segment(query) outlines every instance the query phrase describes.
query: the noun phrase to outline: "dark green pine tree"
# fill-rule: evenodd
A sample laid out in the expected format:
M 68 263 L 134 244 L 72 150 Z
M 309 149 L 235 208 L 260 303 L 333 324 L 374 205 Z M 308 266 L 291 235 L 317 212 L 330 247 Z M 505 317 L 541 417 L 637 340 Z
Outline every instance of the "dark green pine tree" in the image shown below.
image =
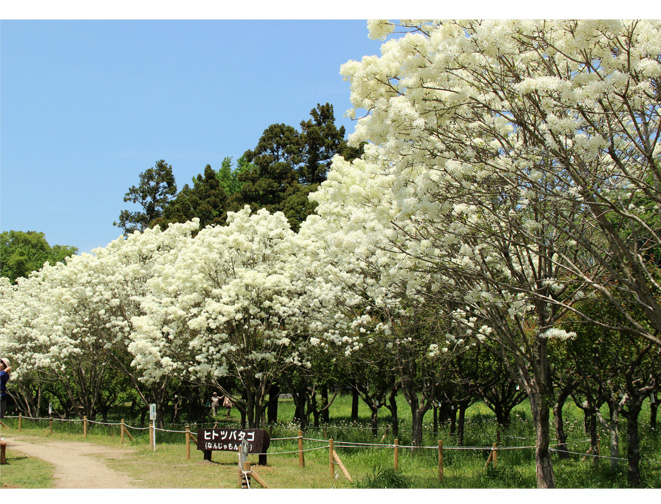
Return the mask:
M 281 211 L 286 195 L 297 191 L 299 185 L 297 169 L 302 161 L 302 147 L 300 134 L 294 127 L 283 124 L 273 124 L 266 129 L 259 140 L 255 149 L 247 151 L 244 155 L 245 159 L 253 165 L 252 169 L 246 170 L 238 176 L 242 184 L 240 194 L 239 203 L 250 205 L 254 210 L 264 208 L 271 212 Z
M 186 184 L 180 192 L 165 208 L 162 216 L 149 223 L 152 227 L 158 225 L 165 229 L 169 223 L 189 221 L 194 218 L 199 218 L 201 227 L 212 225 L 224 225 L 227 217 L 227 195 L 218 177 L 218 173 L 214 171 L 210 165 L 206 165 L 203 175 L 199 173 L 193 180 L 193 188 Z
M 233 210 L 247 204 L 254 209 L 265 208 L 271 212 L 282 211 L 288 219 L 293 230 L 297 231 L 307 216 L 314 212 L 315 206 L 308 198 L 309 193 L 314 191 L 325 180 L 334 155 L 339 154 L 350 160 L 354 159 L 362 153 L 362 148 L 352 149 L 347 146 L 344 127 L 338 128 L 335 124 L 333 105 L 319 105 L 310 112 L 311 120 L 301 122 L 301 132 L 290 126 L 283 124 L 275 124 L 267 127 L 254 150 L 247 151 L 244 156 L 253 166 L 241 173 L 238 178 L 242 183 L 241 190 L 233 200 Z
M 323 105 L 318 104 L 310 113 L 311 119 L 300 123 L 303 148 L 302 154 L 303 162 L 299 169 L 299 176 L 302 183 L 306 185 L 320 184 L 325 180 L 333 158 L 337 154 L 349 154 L 349 161 L 355 158 L 354 153 L 350 152 L 346 144 L 344 126 L 338 128 L 335 123 L 334 110 L 331 104 L 327 103 Z
M 246 151 L 237 161 L 236 168 L 232 168 L 232 158 L 226 157 L 223 161 L 220 169 L 215 173 L 208 164 L 203 174 L 194 178 L 192 187 L 186 185 L 177 196 L 166 203 L 161 213 L 147 222 L 149 226 L 159 225 L 163 227 L 172 222 L 184 222 L 198 216 L 201 226 L 226 223 L 227 211 L 238 211 L 247 204 L 254 210 L 264 208 L 273 213 L 281 211 L 285 214 L 293 230 L 298 231 L 300 225 L 315 209 L 316 205 L 307 198 L 325 180 L 334 155 L 339 154 L 349 160 L 354 159 L 362 154 L 362 148 L 350 148 L 344 138 L 346 129 L 336 127 L 332 104 L 316 106 L 310 113 L 311 119 L 300 123 L 301 131 L 291 126 L 280 123 L 270 125 L 263 133 L 254 149 Z
M 151 222 L 161 217 L 165 208 L 170 200 L 177 194 L 177 188 L 172 169 L 164 160 L 160 160 L 151 168 L 140 174 L 140 185 L 131 187 L 124 197 L 124 201 L 137 204 L 142 208 L 136 211 L 122 210 L 118 222 L 112 223 L 123 229 L 125 234 L 138 230 L 142 231 L 149 226 Z

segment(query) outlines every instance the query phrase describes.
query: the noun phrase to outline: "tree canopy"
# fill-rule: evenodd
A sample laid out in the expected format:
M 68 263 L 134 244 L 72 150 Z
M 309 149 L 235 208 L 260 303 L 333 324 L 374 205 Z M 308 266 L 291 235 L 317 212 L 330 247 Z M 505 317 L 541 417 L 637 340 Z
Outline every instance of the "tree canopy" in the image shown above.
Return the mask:
M 78 249 L 72 246 L 56 245 L 50 246 L 42 232 L 31 231 L 25 232 L 12 230 L 0 233 L 0 276 L 8 278 L 13 283 L 20 277 L 26 277 L 32 272 L 41 269 L 46 263 L 53 264 L 64 261 L 68 257 L 76 254 Z
M 141 209 L 133 211 L 125 210 L 120 211 L 119 221 L 113 223 L 114 225 L 122 228 L 126 234 L 136 231 L 142 231 L 150 226 L 152 222 L 161 217 L 167 204 L 177 194 L 177 188 L 172 166 L 167 164 L 164 160 L 158 160 L 154 167 L 148 169 L 139 176 L 140 182 L 138 186 L 131 186 L 124 197 L 124 201 L 139 205 Z

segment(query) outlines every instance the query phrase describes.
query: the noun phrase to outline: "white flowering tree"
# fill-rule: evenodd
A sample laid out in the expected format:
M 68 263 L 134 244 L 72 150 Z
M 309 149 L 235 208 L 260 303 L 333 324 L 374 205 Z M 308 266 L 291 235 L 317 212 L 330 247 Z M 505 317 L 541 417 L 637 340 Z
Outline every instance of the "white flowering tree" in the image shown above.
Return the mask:
M 654 22 L 477 21 L 455 22 L 402 22 L 408 34 L 384 42 L 381 55 L 346 64 L 341 71 L 351 80 L 353 107 L 369 111 L 359 122 L 351 141 L 369 141 L 379 146 L 380 161 L 394 175 L 393 196 L 401 210 L 394 222 L 410 239 L 395 245 L 455 281 L 466 303 L 456 314 L 474 334 L 493 338 L 510 356 L 511 371 L 529 393 L 537 430 L 537 474 L 539 487 L 555 486 L 548 446 L 548 415 L 550 386 L 546 338 L 570 336 L 556 326 L 566 311 L 576 309 L 575 301 L 591 289 L 601 291 L 629 320 L 623 328 L 658 343 L 656 286 L 645 251 L 659 244 L 649 203 L 658 201 L 659 123 L 659 24 Z M 637 321 L 615 290 L 627 291 L 648 316 L 649 326 Z M 371 22 L 371 37 L 386 39 L 395 28 L 390 22 Z M 646 205 L 637 202 L 639 193 L 645 194 Z
M 333 287 L 334 307 L 326 306 L 327 319 L 318 322 L 324 328 L 322 346 L 342 349 L 349 363 L 372 358 L 373 352 L 380 352 L 382 371 L 393 374 L 410 407 L 412 418 L 412 444 L 422 444 L 422 428 L 424 415 L 430 409 L 446 370 L 445 365 L 454 351 L 461 349 L 463 340 L 447 335 L 452 321 L 443 302 L 449 299 L 445 277 L 426 274 L 420 261 L 392 246 L 405 240 L 405 235 L 390 223 L 396 216 L 397 207 L 391 196 L 391 187 L 394 179 L 375 157 L 376 151 L 368 146 L 365 158 L 349 163 L 339 157 L 335 159 L 327 181 L 310 197 L 318 203 L 318 218 L 308 218 L 301 228 L 300 235 L 316 237 L 310 250 L 311 262 L 320 265 L 323 282 Z M 432 305 L 427 304 L 431 298 L 437 301 Z
M 38 376 L 46 378 L 48 392 L 57 397 L 66 411 L 57 412 L 92 416 L 98 409 L 98 404 L 106 388 L 108 375 L 105 365 L 107 358 L 103 349 L 105 342 L 97 338 L 98 325 L 88 307 L 74 302 L 78 293 L 86 291 L 85 278 L 79 274 L 87 269 L 87 261 L 94 256 L 87 255 L 82 257 L 69 258 L 68 265 L 44 266 L 40 271 L 32 274 L 29 279 L 19 282 L 14 293 L 12 320 L 5 320 L 4 329 L 5 342 L 18 370 L 17 379 L 24 375 L 32 379 Z M 75 263 L 85 263 L 80 269 L 75 267 Z M 77 324 L 76 321 L 86 320 L 84 324 Z M 44 383 L 36 380 L 37 384 L 43 387 Z M 23 398 L 27 403 L 28 398 L 25 394 Z
M 298 270 L 306 266 L 298 261 L 292 251 L 294 234 L 282 212 L 272 215 L 263 209 L 251 215 L 247 206 L 240 212 L 228 214 L 228 226 L 206 227 L 193 238 L 184 242 L 169 255 L 163 256 L 155 269 L 158 273 L 148 282 L 152 293 L 143 300 L 146 315 L 132 319 L 136 329 L 129 349 L 135 356 L 134 364 L 147 376 L 157 377 L 176 370 L 189 379 L 208 382 L 223 390 L 221 384 L 226 378 L 235 378 L 242 386 L 244 398 L 234 397 L 236 405 L 245 412 L 250 427 L 260 426 L 265 397 L 272 382 L 290 367 L 307 364 L 303 348 L 308 336 L 306 316 L 309 306 L 304 305 L 305 282 L 299 278 Z
M 12 368 L 10 385 L 8 391 L 20 409 L 30 416 L 38 416 L 43 403 L 48 381 L 41 366 L 43 362 L 42 355 L 47 352 L 49 347 L 47 339 L 40 337 L 41 333 L 37 323 L 39 314 L 47 298 L 41 295 L 41 280 L 20 278 L 15 286 L 5 278 L 0 278 L 0 355 L 10 359 Z
M 133 233 L 112 242 L 105 247 L 94 250 L 95 261 L 88 266 L 88 273 L 80 273 L 82 279 L 87 274 L 96 283 L 90 291 L 96 293 L 97 303 L 91 306 L 99 325 L 98 332 L 108 356 L 108 364 L 126 378 L 139 398 L 145 413 L 150 404 L 156 404 L 158 425 L 162 427 L 165 416 L 165 407 L 173 398 L 182 382 L 180 373 L 165 370 L 155 377 L 149 373 L 144 373 L 142 368 L 134 364 L 135 355 L 131 351 L 135 329 L 132 322 L 133 318 L 143 315 L 143 301 L 150 292 L 147 281 L 161 272 L 154 268 L 163 255 L 170 257 L 199 229 L 199 221 L 195 219 L 186 223 L 172 224 L 165 230 L 156 227 Z
M 69 258 L 66 264 L 46 266 L 18 284 L 11 296 L 11 308 L 3 318 L 3 344 L 16 359 L 17 378 L 25 375 L 34 384 L 36 375 L 45 377 L 71 411 L 65 413 L 84 414 L 91 418 L 99 411 L 103 412 L 121 397 L 114 383 L 121 375 L 131 384 L 146 408 L 154 401 L 162 411 L 162 405 L 170 393 L 167 379 L 146 384 L 131 363 L 132 356 L 127 349 L 132 331 L 131 318 L 142 313 L 140 301 L 144 295 L 151 268 L 156 257 L 176 246 L 198 226 L 196 222 L 171 226 L 166 232 L 155 229 L 123 237 L 89 254 Z

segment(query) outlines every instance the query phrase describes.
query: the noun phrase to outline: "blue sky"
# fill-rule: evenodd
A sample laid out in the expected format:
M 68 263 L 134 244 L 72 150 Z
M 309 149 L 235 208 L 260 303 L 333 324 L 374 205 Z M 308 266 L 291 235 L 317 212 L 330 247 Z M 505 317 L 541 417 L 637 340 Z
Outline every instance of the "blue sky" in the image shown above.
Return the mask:
M 116 0 L 112 3 L 66 0 L 5 0 L 0 8 L 0 230 L 42 231 L 50 244 L 71 245 L 86 253 L 119 237 L 122 231 L 113 225 L 121 210 L 130 206 L 122 200 L 129 187 L 138 183 L 138 175 L 162 159 L 172 165 L 179 189 L 210 164 L 217 169 L 226 155 L 236 159 L 255 145 L 266 127 L 276 122 L 298 127 L 317 103 L 333 103 L 337 122 L 352 132 L 355 124 L 342 116 L 350 105 L 350 86 L 338 73 L 343 62 L 378 53 L 381 42 L 368 39 L 365 18 L 438 17 L 550 17 L 547 13 L 495 2 L 438 4 L 427 2 L 361 2 L 338 0 L 320 13 L 318 6 L 303 5 L 303 9 L 284 3 L 243 2 L 228 8 L 222 2 L 208 3 L 192 0 L 176 7 L 153 0 Z M 570 14 L 574 17 L 620 17 L 618 12 L 601 3 L 599 12 L 562 0 L 554 4 L 552 17 Z M 635 3 L 626 16 L 659 17 L 658 5 L 654 12 Z
M 341 63 L 379 52 L 380 42 L 368 39 L 365 20 L 150 20 L 32 20 L 5 20 L 0 22 L 1 64 L 0 152 L 1 184 L 0 229 L 44 232 L 49 243 L 77 246 L 82 253 L 107 244 L 122 233 L 113 223 L 122 209 L 130 207 L 122 198 L 130 186 L 138 183 L 138 175 L 162 159 L 172 165 L 179 189 L 208 164 L 217 169 L 225 156 L 238 157 L 255 146 L 264 129 L 275 122 L 297 126 L 318 103 L 330 102 L 335 108 L 336 121 L 352 131 L 355 124 L 342 116 L 351 105 L 349 84 L 339 73 Z

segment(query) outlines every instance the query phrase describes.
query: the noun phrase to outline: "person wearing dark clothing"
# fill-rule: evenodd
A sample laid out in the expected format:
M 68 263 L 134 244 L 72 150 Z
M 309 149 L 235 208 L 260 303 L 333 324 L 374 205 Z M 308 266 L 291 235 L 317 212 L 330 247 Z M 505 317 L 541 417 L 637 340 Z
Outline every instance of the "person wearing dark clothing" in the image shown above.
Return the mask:
M 6 408 L 7 388 L 6 386 L 10 376 L 9 374 L 11 369 L 9 365 L 9 361 L 5 358 L 1 358 L 0 361 L 0 420 L 4 419 Z

